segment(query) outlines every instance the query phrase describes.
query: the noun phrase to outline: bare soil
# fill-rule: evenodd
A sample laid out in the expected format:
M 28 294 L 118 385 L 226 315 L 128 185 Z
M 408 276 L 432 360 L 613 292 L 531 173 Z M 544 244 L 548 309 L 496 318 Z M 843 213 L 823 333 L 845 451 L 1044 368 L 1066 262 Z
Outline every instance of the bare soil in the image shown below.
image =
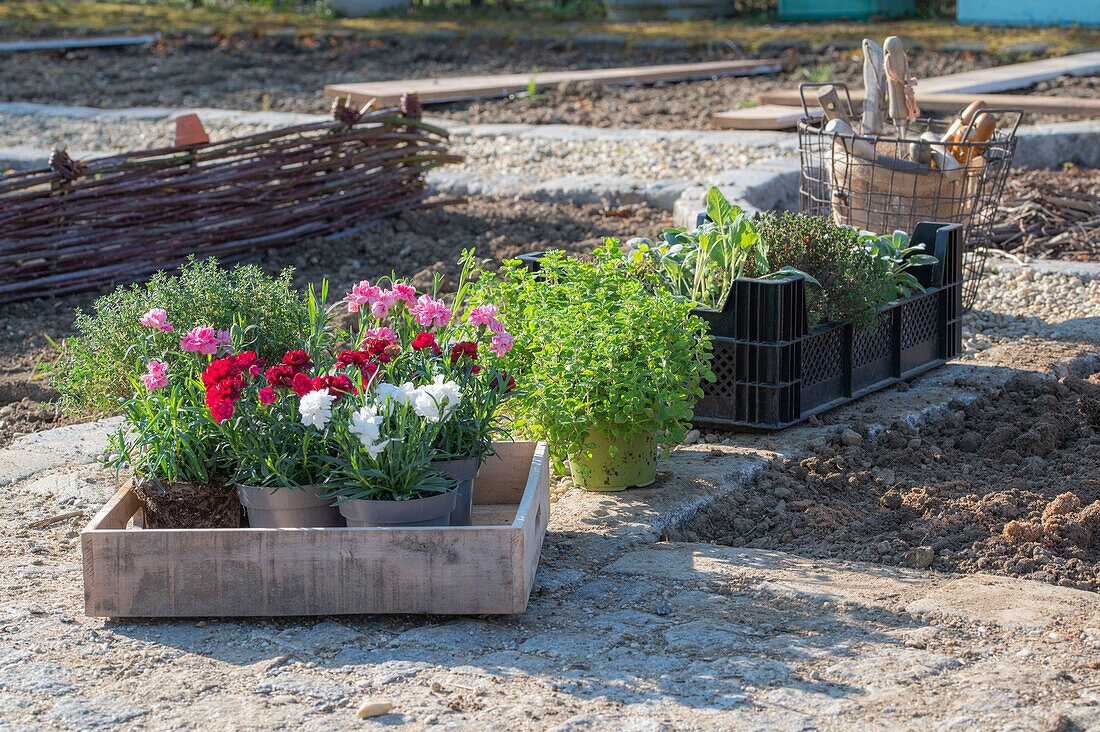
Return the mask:
M 18 55 L 17 62 L 0 65 L 0 100 L 105 107 L 174 106 L 306 112 L 326 112 L 330 103 L 322 88 L 330 83 L 488 73 L 532 73 L 549 70 L 675 63 L 740 57 L 729 46 L 701 51 L 578 48 L 564 41 L 505 42 L 489 40 L 435 41 L 418 38 L 198 38 L 167 39 L 153 46 Z M 562 123 L 605 127 L 616 126 L 679 129 L 708 129 L 710 114 L 753 102 L 761 90 L 796 87 L 802 81 L 827 79 L 860 86 L 862 62 L 857 51 L 836 49 L 815 51 L 790 49 L 778 53 L 790 71 L 763 76 L 718 79 L 640 87 L 582 88 L 566 95 L 553 88 L 531 99 L 502 99 L 429 107 L 428 114 L 465 123 Z M 922 51 L 910 59 L 915 76 L 924 78 L 996 65 L 1002 61 L 992 55 Z
M 799 462 L 784 460 L 762 474 L 750 490 L 738 490 L 716 502 L 668 538 L 785 551 L 807 555 L 967 573 L 981 571 L 1033 579 L 1080 589 L 1097 591 L 1100 548 L 1100 374 L 1056 380 L 1024 372 L 969 403 L 953 402 L 949 409 L 916 429 L 900 422 L 874 434 L 857 422 L 812 445 L 817 454 Z
M 266 251 L 255 260 L 273 274 L 288 266 L 296 268 L 295 283 L 302 287 L 327 277 L 338 292 L 363 278 L 371 279 L 393 272 L 410 277 L 420 288 L 430 285 L 435 271 L 450 275 L 443 285 L 454 282 L 458 271 L 457 262 L 463 249 L 472 248 L 482 257 L 499 260 L 526 252 L 550 249 L 585 252 L 599 244 L 603 237 L 653 236 L 672 223 L 668 214 L 642 206 L 606 211 L 595 205 L 583 206 L 478 198 L 465 204 L 408 212 L 345 235 L 308 241 L 289 248 Z M 65 415 L 51 403 L 58 397 L 41 365 L 55 363 L 62 340 L 73 335 L 74 308 L 90 309 L 95 293 L 0 306 L 0 420 L 0 448 L 8 444 L 18 434 L 43 430 L 81 420 Z

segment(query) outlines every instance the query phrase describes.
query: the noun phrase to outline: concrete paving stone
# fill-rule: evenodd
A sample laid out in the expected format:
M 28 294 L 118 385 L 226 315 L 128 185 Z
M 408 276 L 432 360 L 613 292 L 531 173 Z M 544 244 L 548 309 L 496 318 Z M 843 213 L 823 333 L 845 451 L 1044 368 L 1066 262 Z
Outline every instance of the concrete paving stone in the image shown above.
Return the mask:
M 146 714 L 147 710 L 129 704 L 122 700 L 112 696 L 96 696 L 94 697 L 80 697 L 58 701 L 50 712 L 43 716 L 45 720 L 80 730 L 114 729 L 121 725 L 136 719 Z
M 543 654 L 556 657 L 589 658 L 597 654 L 605 653 L 620 641 L 622 636 L 616 633 L 602 633 L 598 636 L 579 635 L 573 632 L 559 631 L 554 631 L 538 635 L 522 643 L 519 647 L 520 652 Z
M 10 447 L 0 450 L 0 487 L 10 485 L 46 471 L 70 465 L 74 462 L 71 456 L 42 450 L 35 450 L 18 447 Z
M 336 702 L 356 695 L 357 691 L 354 687 L 338 683 L 319 675 L 303 673 L 284 673 L 256 685 L 256 689 L 263 693 L 269 693 L 282 692 L 332 702 Z
M 72 670 L 62 666 L 34 661 L 24 661 L 15 665 L 10 665 L 0 669 L 0 691 L 30 694 L 49 697 L 65 694 L 74 688 L 72 681 Z
M 108 447 L 108 436 L 123 423 L 123 417 L 114 417 L 98 421 L 65 426 L 20 437 L 13 441 L 8 449 L 13 450 L 23 450 L 46 451 L 83 458 L 83 462 L 91 462 L 102 455 Z

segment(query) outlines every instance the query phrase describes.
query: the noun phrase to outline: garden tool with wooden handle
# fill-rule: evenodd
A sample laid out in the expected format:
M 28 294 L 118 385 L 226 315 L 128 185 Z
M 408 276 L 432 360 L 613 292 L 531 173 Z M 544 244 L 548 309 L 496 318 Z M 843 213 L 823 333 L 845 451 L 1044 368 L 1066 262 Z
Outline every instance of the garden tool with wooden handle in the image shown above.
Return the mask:
M 817 89 L 816 97 L 826 119 L 830 121 L 836 119 L 844 121 L 846 123 L 850 124 L 850 118 L 849 109 L 846 105 L 842 103 L 836 88 L 830 84 Z
M 931 159 L 934 165 L 943 172 L 944 178 L 953 182 L 958 180 L 963 172 L 963 167 L 956 158 L 952 155 L 944 141 L 934 133 L 929 131 L 922 134 L 920 140 L 927 143 Z
M 916 102 L 914 89 L 916 83 L 909 71 L 904 45 L 900 38 L 893 36 L 886 39 L 883 45 L 884 51 L 884 69 L 888 84 L 888 114 L 898 131 L 899 138 L 904 136 L 909 122 L 916 120 L 920 112 Z
M 996 130 L 996 119 L 990 114 L 983 112 L 974 117 L 972 123 L 959 135 L 958 142 L 981 143 L 988 141 Z M 974 155 L 981 155 L 980 148 L 973 145 L 957 145 L 954 149 L 954 155 L 961 164 L 966 165 Z
M 886 95 L 886 78 L 884 68 L 884 52 L 882 47 L 870 39 L 862 39 L 863 61 L 863 77 L 865 93 L 862 109 L 862 134 L 867 135 L 883 135 L 885 125 Z
M 825 133 L 834 135 L 836 140 L 850 153 L 867 160 L 874 160 L 877 154 L 871 143 L 865 140 L 858 139 L 854 130 L 846 121 L 839 119 L 833 119 L 828 122 L 824 129 Z

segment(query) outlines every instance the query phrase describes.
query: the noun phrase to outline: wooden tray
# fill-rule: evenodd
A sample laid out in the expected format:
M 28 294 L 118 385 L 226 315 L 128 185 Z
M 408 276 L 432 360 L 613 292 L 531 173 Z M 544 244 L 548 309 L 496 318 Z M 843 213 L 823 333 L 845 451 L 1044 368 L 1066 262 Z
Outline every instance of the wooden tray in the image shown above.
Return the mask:
M 129 486 L 120 489 L 81 533 L 86 615 L 101 617 L 268 616 L 377 613 L 516 614 L 526 609 L 549 516 L 549 459 L 546 443 L 496 442 L 497 457 L 488 459 L 475 483 L 473 527 L 263 529 L 140 529 L 142 508 Z

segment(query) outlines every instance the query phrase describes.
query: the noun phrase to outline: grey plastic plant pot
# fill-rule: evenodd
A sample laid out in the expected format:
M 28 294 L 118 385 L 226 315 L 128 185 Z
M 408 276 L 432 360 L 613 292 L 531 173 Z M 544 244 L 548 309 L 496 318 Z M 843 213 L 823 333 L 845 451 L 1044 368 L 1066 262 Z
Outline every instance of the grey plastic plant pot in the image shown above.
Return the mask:
M 456 502 L 455 507 L 450 516 L 450 526 L 470 526 L 472 521 L 473 485 L 480 469 L 479 459 L 475 458 L 470 458 L 459 460 L 435 461 L 430 463 L 430 467 L 455 479 L 458 483 L 455 491 L 456 495 Z
M 319 527 L 343 527 L 345 523 L 339 509 L 333 505 L 335 499 L 324 497 L 325 486 L 314 485 L 276 489 L 238 484 L 237 489 L 241 504 L 246 508 L 250 526 L 254 528 L 296 528 Z
M 349 527 L 392 527 L 415 526 L 448 526 L 451 512 L 455 509 L 456 494 L 453 490 L 423 498 L 404 500 L 373 500 L 353 499 L 340 504 L 339 511 L 344 516 Z

